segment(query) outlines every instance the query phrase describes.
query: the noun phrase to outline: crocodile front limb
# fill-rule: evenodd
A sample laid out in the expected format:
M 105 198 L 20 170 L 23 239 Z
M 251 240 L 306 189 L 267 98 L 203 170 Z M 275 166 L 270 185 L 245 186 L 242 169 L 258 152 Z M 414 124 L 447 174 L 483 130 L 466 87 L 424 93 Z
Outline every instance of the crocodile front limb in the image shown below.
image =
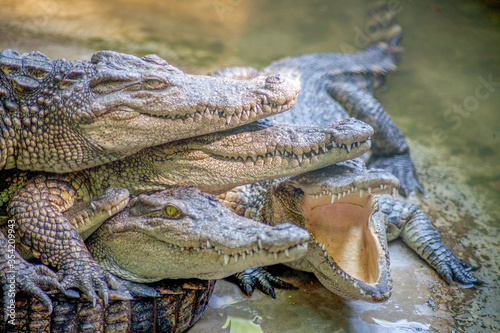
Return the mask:
M 84 216 L 74 215 L 70 210 L 67 217 L 63 213 L 72 207 L 76 196 L 76 190 L 70 183 L 61 180 L 58 175 L 52 176 L 43 174 L 34 178 L 16 192 L 9 204 L 12 208 L 10 212 L 18 224 L 17 235 L 24 246 L 28 247 L 33 255 L 40 259 L 42 263 L 57 268 L 59 280 L 65 289 L 76 287 L 82 290 L 87 297 L 95 305 L 97 296 L 94 290 L 107 302 L 109 297 L 107 284 L 115 288 L 117 282 L 93 260 L 83 242 L 82 238 L 75 227 L 79 221 L 83 221 Z M 104 192 L 103 197 L 90 202 L 94 222 L 101 222 L 124 208 L 128 202 L 129 192 L 125 190 L 118 190 L 110 189 Z M 101 211 L 108 213 L 106 214 L 98 213 Z M 90 232 L 83 228 L 82 233 L 86 231 Z
M 50 299 L 42 289 L 64 292 L 64 290 L 56 278 L 56 274 L 47 267 L 43 265 L 33 265 L 26 261 L 15 249 L 15 242 L 8 239 L 4 234 L 0 232 L 0 284 L 2 285 L 4 310 L 4 321 L 11 319 L 15 319 L 15 294 L 20 291 L 32 296 L 37 297 L 52 313 L 52 303 Z M 13 317 L 10 313 L 14 313 Z

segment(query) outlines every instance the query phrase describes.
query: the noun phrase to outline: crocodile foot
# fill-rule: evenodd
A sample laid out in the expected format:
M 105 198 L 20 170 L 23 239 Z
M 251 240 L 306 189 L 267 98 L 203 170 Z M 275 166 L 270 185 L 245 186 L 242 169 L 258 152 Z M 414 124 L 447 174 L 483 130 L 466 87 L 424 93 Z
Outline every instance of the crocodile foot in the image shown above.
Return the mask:
M 387 156 L 372 156 L 372 158 L 369 162 L 369 167 L 374 168 L 385 169 L 394 175 L 399 179 L 400 183 L 399 193 L 406 197 L 415 192 L 420 192 L 425 195 L 425 191 L 418 181 L 417 178 L 415 169 L 409 153 L 404 153 L 406 154 Z
M 274 287 L 282 289 L 294 290 L 298 289 L 298 288 L 289 283 L 281 280 L 265 270 L 265 269 L 260 267 L 258 268 L 253 268 L 247 269 L 234 275 L 240 288 L 247 296 L 251 296 L 256 287 L 265 294 L 270 295 L 274 299 L 276 298 L 273 286 Z
M 32 265 L 20 257 L 16 256 L 17 266 L 17 271 L 15 279 L 15 288 L 16 290 L 32 296 L 41 301 L 44 306 L 48 308 L 50 314 L 52 312 L 53 308 L 51 300 L 44 290 L 51 292 L 60 292 L 65 293 L 64 289 L 58 281 L 54 272 L 44 265 Z M 3 287 L 4 309 L 4 320 L 7 320 L 9 312 L 8 305 L 15 302 L 15 293 L 11 293 L 11 284 L 4 284 Z
M 440 260 L 436 263 L 431 263 L 431 264 L 442 278 L 449 284 L 453 281 L 462 284 L 464 288 L 470 288 L 474 286 L 474 284 L 481 284 L 481 282 L 471 274 L 470 275 L 469 271 L 473 270 L 472 266 L 467 262 L 459 258 L 449 249 L 443 245 L 441 249 L 443 251 L 439 255 Z
M 57 274 L 59 281 L 64 289 L 76 288 L 80 290 L 95 307 L 97 300 L 97 295 L 104 300 L 104 304 L 107 305 L 109 301 L 109 286 L 113 289 L 119 289 L 119 286 L 115 278 L 109 273 L 105 271 L 90 257 L 85 257 L 78 260 L 67 261 L 61 265 Z

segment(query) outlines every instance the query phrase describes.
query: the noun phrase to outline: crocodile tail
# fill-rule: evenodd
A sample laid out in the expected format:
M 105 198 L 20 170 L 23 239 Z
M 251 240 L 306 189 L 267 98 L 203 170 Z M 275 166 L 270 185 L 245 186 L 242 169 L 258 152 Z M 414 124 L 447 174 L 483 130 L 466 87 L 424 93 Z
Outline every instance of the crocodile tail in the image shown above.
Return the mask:
M 402 4 L 398 6 L 385 0 L 373 2 L 370 10 L 368 12 L 368 17 L 365 26 L 365 32 L 370 39 L 372 44 L 383 42 L 395 47 L 400 39 L 401 39 L 402 35 L 401 27 L 397 23 L 396 16 L 403 8 Z

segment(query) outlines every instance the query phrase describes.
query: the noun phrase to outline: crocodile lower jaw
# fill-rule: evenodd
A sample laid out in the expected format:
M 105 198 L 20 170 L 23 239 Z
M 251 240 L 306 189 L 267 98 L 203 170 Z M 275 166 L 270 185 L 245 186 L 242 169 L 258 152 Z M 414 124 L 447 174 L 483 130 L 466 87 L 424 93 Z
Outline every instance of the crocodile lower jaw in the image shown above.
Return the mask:
M 149 245 L 152 248 L 159 245 L 162 249 L 161 256 L 157 257 L 151 255 L 143 260 L 148 262 L 147 271 L 141 271 L 142 266 L 137 267 L 139 271 L 130 266 L 124 267 L 116 261 L 108 258 L 100 263 L 102 267 L 121 278 L 140 283 L 148 283 L 167 278 L 172 279 L 188 278 L 211 279 L 220 279 L 231 275 L 249 268 L 289 262 L 299 259 L 306 254 L 308 247 L 307 240 L 278 251 L 273 251 L 256 247 L 252 249 L 235 252 L 228 252 L 231 250 L 221 250 L 215 247 L 189 248 L 152 241 Z

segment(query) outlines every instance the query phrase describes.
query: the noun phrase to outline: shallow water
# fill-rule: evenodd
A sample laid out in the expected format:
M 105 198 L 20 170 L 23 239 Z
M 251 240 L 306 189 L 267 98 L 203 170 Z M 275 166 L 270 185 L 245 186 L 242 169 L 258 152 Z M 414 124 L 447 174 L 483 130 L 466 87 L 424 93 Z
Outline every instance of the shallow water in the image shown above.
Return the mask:
M 389 77 L 386 90 L 378 97 L 411 142 L 412 152 L 428 197 L 415 196 L 410 198 L 429 214 L 443 235 L 444 242 L 463 258 L 482 268 L 474 274 L 486 284 L 471 290 L 445 285 L 430 268 L 398 241 L 390 246 L 392 267 L 395 281 L 394 294 L 388 302 L 378 304 L 344 300 L 330 293 L 309 275 L 299 273 L 287 278 L 301 288 L 297 291 L 278 291 L 276 301 L 257 292 L 249 299 L 226 281 L 219 282 L 209 310 L 191 332 L 340 332 L 363 331 L 378 332 L 449 331 L 492 332 L 500 330 L 499 254 L 500 148 L 500 13 L 476 1 L 401 1 L 390 2 L 405 35 L 401 43 L 405 50 L 398 70 Z M 166 1 L 160 2 L 149 0 L 112 1 L 83 0 L 76 3 L 52 0 L 0 1 L 0 49 L 11 48 L 24 52 L 40 50 L 52 58 L 87 59 L 97 50 L 108 49 L 140 55 L 156 53 L 186 71 L 200 73 L 235 65 L 262 67 L 285 56 L 319 52 L 349 52 L 366 46 L 378 23 L 370 11 L 375 8 L 371 1 L 276 1 L 228 0 Z

